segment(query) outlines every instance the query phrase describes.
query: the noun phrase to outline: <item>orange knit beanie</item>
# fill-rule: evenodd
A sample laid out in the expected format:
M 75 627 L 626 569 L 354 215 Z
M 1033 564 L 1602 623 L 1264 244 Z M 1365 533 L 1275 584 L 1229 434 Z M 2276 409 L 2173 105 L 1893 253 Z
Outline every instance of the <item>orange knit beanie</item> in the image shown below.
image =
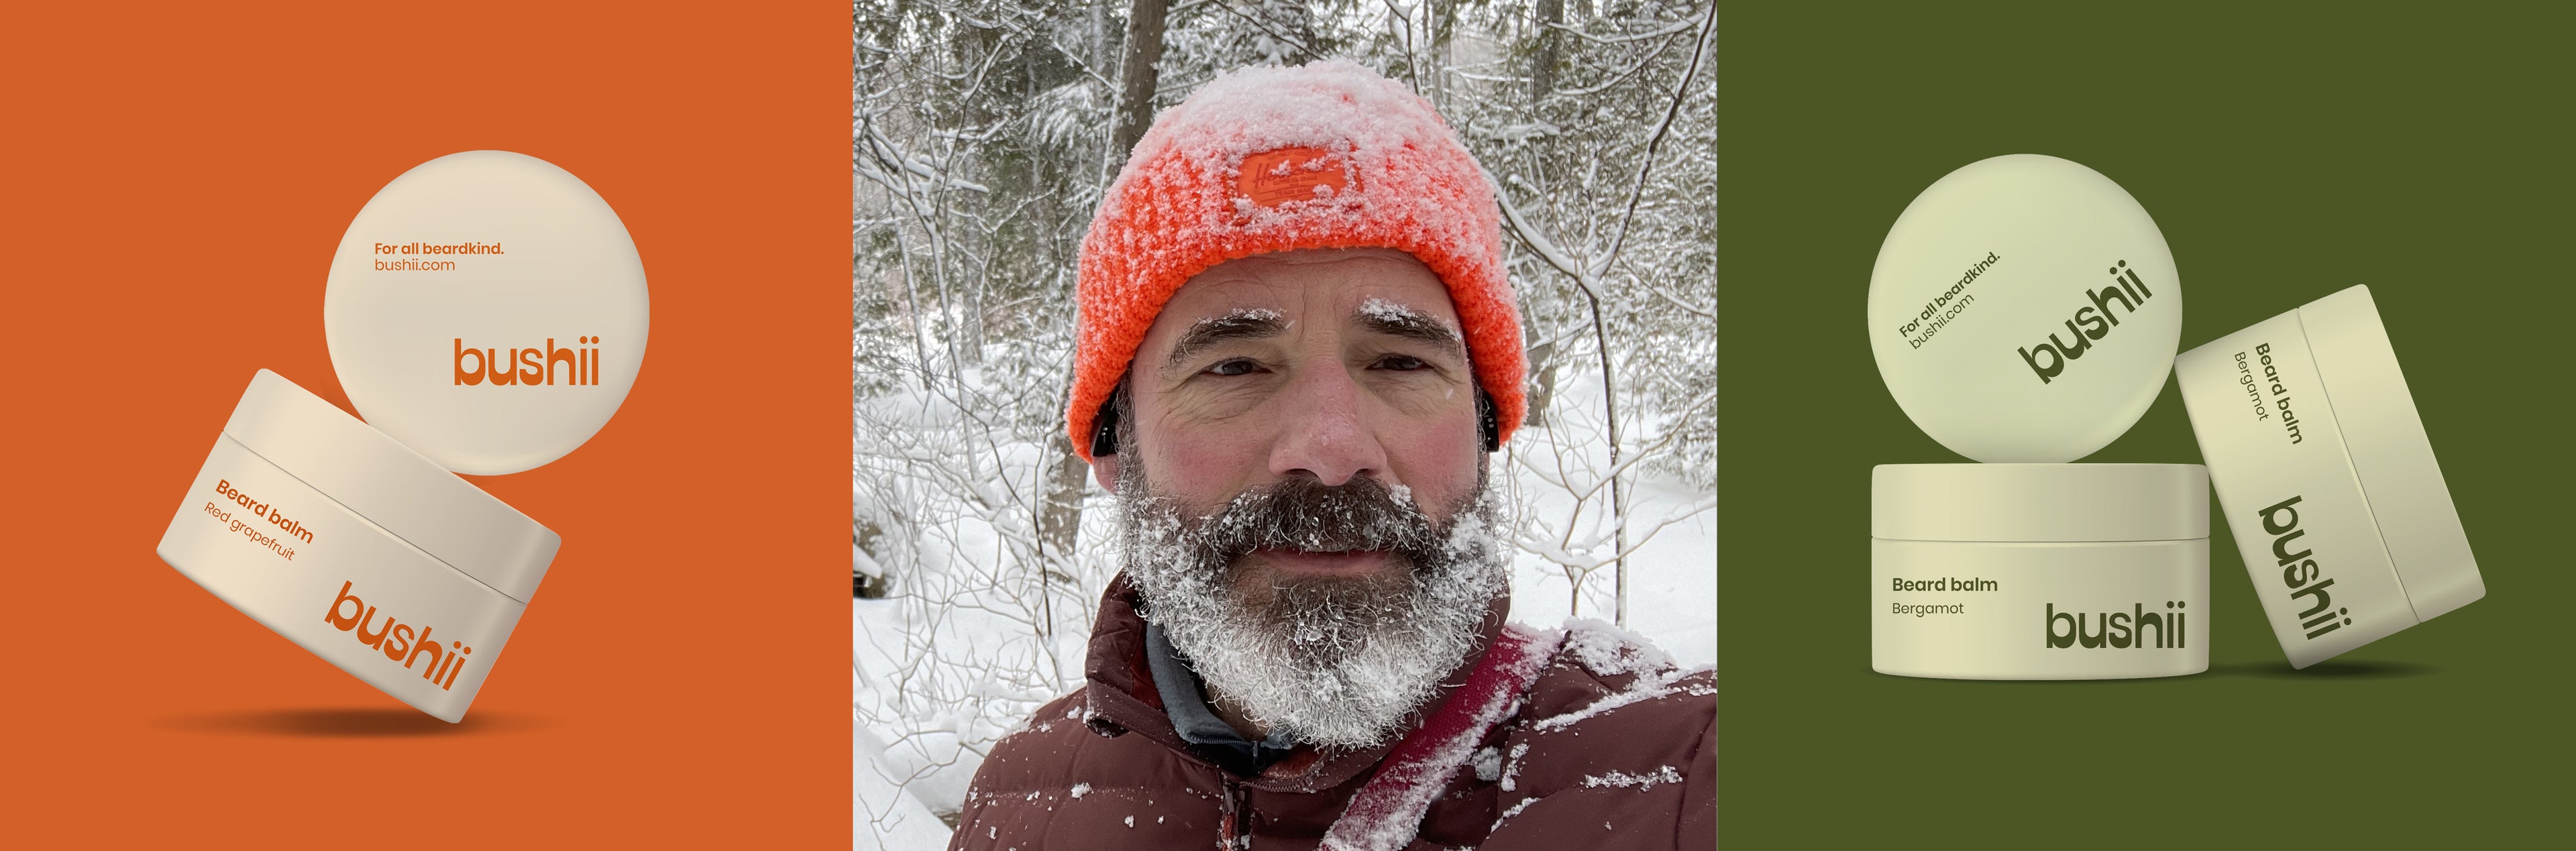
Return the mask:
M 1067 419 L 1073 446 L 1090 460 L 1099 416 L 1164 303 L 1191 277 L 1225 260 L 1302 249 L 1381 247 L 1408 251 L 1444 281 L 1458 313 L 1477 380 L 1490 399 L 1494 442 L 1508 438 L 1522 420 L 1524 359 L 1516 304 L 1502 261 L 1498 207 L 1479 167 L 1428 102 L 1397 83 L 1344 60 L 1288 68 L 1248 68 L 1219 76 L 1155 119 L 1106 195 L 1080 248 L 1077 347 Z

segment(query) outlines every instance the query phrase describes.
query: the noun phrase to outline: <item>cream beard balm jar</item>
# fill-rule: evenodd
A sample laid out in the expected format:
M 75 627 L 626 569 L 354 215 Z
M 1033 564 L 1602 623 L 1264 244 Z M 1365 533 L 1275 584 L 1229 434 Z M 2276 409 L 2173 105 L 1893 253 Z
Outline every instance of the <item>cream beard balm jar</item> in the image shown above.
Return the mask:
M 1991 679 L 2086 679 L 2183 675 L 2207 669 L 2207 471 L 2198 465 L 2064 463 L 2089 455 L 2128 430 L 2159 394 L 2178 345 L 2182 299 L 2174 262 L 2152 218 L 2117 184 L 2080 164 L 2044 155 L 2010 155 L 1971 163 L 1925 189 L 1893 225 L 1873 268 L 1868 308 L 1873 355 L 1891 394 L 1912 421 L 1946 447 L 1984 464 L 1880 465 L 1872 479 L 1872 645 L 1876 671 L 1913 676 Z
M 2082 679 L 2170 676 L 2202 672 L 2207 665 L 2207 480 L 2202 466 L 2172 464 L 1912 464 L 1877 466 L 1872 483 L 1873 668 L 1882 673 L 1927 677 L 1990 679 Z
M 2476 601 L 2485 590 L 2463 528 L 2368 288 L 2356 286 L 2184 353 L 2176 362 L 2176 376 L 2223 509 L 2267 616 L 2293 667 L 2305 667 Z
M 639 256 L 622 223 L 598 195 L 572 175 L 537 158 L 478 150 L 432 160 L 396 178 L 358 212 L 333 259 L 324 301 L 324 326 L 335 370 L 363 422 L 268 370 L 257 371 L 159 545 L 163 560 L 245 614 L 352 675 L 434 717 L 459 722 L 474 699 L 558 549 L 559 536 L 454 474 L 508 474 L 553 461 L 589 440 L 621 405 L 640 367 L 648 326 L 647 293 Z

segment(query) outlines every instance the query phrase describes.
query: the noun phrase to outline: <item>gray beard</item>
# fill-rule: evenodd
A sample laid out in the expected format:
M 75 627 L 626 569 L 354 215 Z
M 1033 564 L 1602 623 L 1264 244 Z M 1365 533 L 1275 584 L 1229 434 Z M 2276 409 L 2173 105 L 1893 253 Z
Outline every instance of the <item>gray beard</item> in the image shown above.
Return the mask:
M 1487 607 L 1505 589 L 1508 565 L 1495 533 L 1498 510 L 1483 473 L 1445 525 L 1432 522 L 1402 490 L 1390 492 L 1372 482 L 1340 488 L 1279 488 L 1245 493 L 1205 517 L 1185 518 L 1174 500 L 1154 494 L 1141 466 L 1122 463 L 1118 495 L 1127 574 L 1144 599 L 1144 617 L 1159 626 L 1211 690 L 1258 723 L 1320 746 L 1363 747 L 1385 743 L 1403 731 L 1407 715 L 1434 698 L 1439 682 L 1476 647 Z M 1408 563 L 1366 578 L 1312 577 L 1255 588 L 1240 588 L 1238 561 L 1253 548 L 1391 550 Z

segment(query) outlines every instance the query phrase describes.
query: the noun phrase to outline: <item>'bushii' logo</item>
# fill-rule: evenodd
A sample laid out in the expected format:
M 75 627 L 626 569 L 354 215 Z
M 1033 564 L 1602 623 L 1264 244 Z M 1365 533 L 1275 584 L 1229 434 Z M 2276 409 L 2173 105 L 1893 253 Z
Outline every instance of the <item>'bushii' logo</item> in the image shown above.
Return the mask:
M 2304 548 L 2295 553 L 2289 552 L 2307 532 L 2298 528 L 2299 516 L 2295 507 L 2303 498 L 2295 495 L 2286 500 L 2262 510 L 2260 515 L 2265 531 L 2275 536 L 2272 548 L 2284 585 L 2291 590 L 2290 598 L 2294 604 L 2302 597 L 2314 597 L 2309 606 L 2298 614 L 2306 638 L 2312 640 L 2352 623 L 2348 608 L 2335 608 L 2328 590 L 2336 581 L 2330 577 L 2319 581 L 2320 569 L 2313 557 L 2313 548 Z
M 2161 612 L 2146 611 L 2143 603 L 2135 603 L 2131 612 L 2110 611 L 2102 613 L 2059 612 L 2051 602 L 2045 606 L 2046 646 L 2053 649 L 2080 646 L 2087 649 L 2109 648 L 2126 649 L 2178 649 L 2186 647 L 2187 602 L 2167 600 Z M 2151 628 L 2155 634 L 2151 645 L 2147 633 Z
M 594 385 L 599 384 L 600 338 L 592 336 L 578 337 L 578 344 L 592 346 L 588 348 L 557 347 L 555 338 L 547 338 L 543 346 L 535 348 L 469 348 L 461 338 L 454 338 L 454 385 L 529 386 L 558 384 L 557 365 L 563 365 L 562 383 L 568 385 Z
M 354 582 L 345 581 L 324 619 L 341 631 L 352 632 L 361 643 L 380 649 L 389 660 L 400 662 L 409 670 L 426 655 L 428 664 L 421 675 L 444 690 L 451 689 L 473 648 L 456 641 L 444 649 L 432 637 L 433 627 L 422 627 L 415 632 L 412 625 L 399 623 L 388 613 L 381 628 L 373 623 L 379 611 L 351 593 Z
M 2091 304 L 2080 307 L 2064 325 L 2070 339 L 2062 342 L 2052 330 L 2047 340 L 2033 347 L 2018 349 L 2022 358 L 2043 383 L 2048 383 L 2063 372 L 2069 362 L 2084 356 L 2096 340 L 2101 340 L 2120 324 L 2121 317 L 2107 309 L 2113 304 L 2120 306 L 2125 314 L 2135 314 L 2153 294 L 2122 259 L 2109 269 L 2115 285 L 2086 293 Z

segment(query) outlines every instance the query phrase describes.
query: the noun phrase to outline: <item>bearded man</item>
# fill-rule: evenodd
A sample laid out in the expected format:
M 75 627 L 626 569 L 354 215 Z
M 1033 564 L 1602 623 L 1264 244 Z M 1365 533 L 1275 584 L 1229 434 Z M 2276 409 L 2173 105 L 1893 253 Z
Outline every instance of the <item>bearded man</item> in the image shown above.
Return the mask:
M 1580 622 L 1560 633 L 1507 624 L 1508 536 L 1488 460 L 1523 419 L 1521 328 L 1502 262 L 1498 208 L 1480 169 L 1426 101 L 1356 65 L 1336 62 L 1226 74 L 1159 116 L 1108 193 L 1081 248 L 1079 337 L 1068 429 L 1119 507 L 1125 570 L 1107 589 L 1089 646 L 1086 682 L 998 744 L 973 778 L 952 849 L 1128 848 L 1714 848 L 1714 674 L 1680 670 L 1638 637 Z

